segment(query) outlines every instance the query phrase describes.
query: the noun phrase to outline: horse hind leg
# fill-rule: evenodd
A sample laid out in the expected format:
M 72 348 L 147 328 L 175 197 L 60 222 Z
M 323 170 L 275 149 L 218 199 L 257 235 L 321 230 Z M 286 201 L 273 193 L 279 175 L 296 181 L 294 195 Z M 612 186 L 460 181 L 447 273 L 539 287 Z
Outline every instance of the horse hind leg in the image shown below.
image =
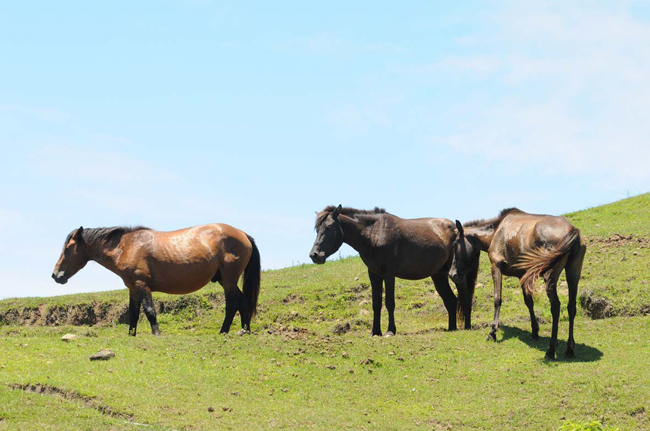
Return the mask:
M 576 312 L 576 305 L 578 285 L 579 280 L 586 250 L 586 246 L 582 244 L 580 250 L 577 254 L 570 256 L 567 262 L 565 271 L 567 279 L 569 298 L 568 306 L 569 324 L 569 334 L 565 356 L 569 358 L 575 358 L 574 323 Z
M 432 277 L 435 289 L 442 299 L 448 314 L 448 330 L 452 331 L 457 329 L 456 313 L 457 311 L 457 298 L 449 284 L 448 275 L 443 273 L 438 273 Z
M 157 322 L 157 318 L 154 304 L 151 291 L 148 286 L 144 286 L 140 289 L 142 293 L 142 307 L 145 314 L 151 326 L 152 334 L 156 336 L 160 335 L 159 328 Z
M 130 325 L 129 334 L 135 336 L 136 334 L 138 320 L 141 306 L 150 324 L 153 335 L 160 335 L 159 328 L 157 322 L 157 318 L 151 291 L 144 283 L 137 283 L 134 287 L 130 289 L 130 298 L 129 315 Z
M 221 275 L 220 282 L 224 289 L 226 304 L 226 311 L 223 323 L 220 332 L 223 333 L 228 333 L 235 316 L 238 310 L 241 318 L 242 333 L 250 332 L 250 326 L 251 314 L 248 302 L 244 294 L 239 288 L 237 284 L 239 278 L 243 272 L 243 268 L 240 272 L 231 266 L 222 268 L 216 273 Z
M 553 320 L 552 325 L 552 332 L 549 347 L 546 353 L 546 357 L 549 359 L 555 359 L 555 355 L 557 347 L 558 330 L 560 310 L 560 301 L 557 292 L 557 282 L 561 273 L 565 266 L 567 261 L 568 255 L 565 255 L 553 268 L 544 275 L 546 290 L 551 306 L 551 312 Z
M 220 282 L 222 278 L 221 271 L 222 270 L 218 269 L 213 277 L 212 276 L 211 282 L 214 283 Z

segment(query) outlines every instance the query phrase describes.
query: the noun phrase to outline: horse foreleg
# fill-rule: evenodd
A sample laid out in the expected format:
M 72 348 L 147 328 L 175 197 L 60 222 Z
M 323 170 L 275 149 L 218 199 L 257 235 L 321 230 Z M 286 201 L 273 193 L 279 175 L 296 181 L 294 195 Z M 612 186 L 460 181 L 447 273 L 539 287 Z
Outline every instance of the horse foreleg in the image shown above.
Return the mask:
M 129 295 L 130 299 L 129 304 L 129 335 L 136 336 L 137 330 L 137 326 L 139 318 L 141 305 L 142 301 L 142 296 L 139 290 L 133 288 L 129 288 Z
M 491 330 L 489 334 L 487 339 L 490 341 L 496 341 L 496 336 L 499 325 L 500 312 L 500 308 L 502 303 L 502 273 L 500 269 L 496 264 L 492 264 L 492 274 L 494 286 L 494 316 L 493 321 L 491 324 Z
M 389 276 L 384 279 L 385 289 L 385 304 L 388 312 L 389 322 L 387 333 L 386 332 L 385 336 L 393 336 L 396 332 L 396 328 L 394 315 L 395 305 L 395 297 L 394 293 L 395 289 L 395 276 Z
M 534 304 L 533 300 L 532 295 L 528 294 L 523 286 L 521 286 L 525 303 L 529 311 L 531 322 L 531 329 L 532 333 L 531 335 L 534 340 L 539 339 L 539 325 L 536 318 L 534 310 Z
M 382 336 L 381 327 L 381 313 L 382 303 L 383 283 L 383 279 L 379 276 L 374 274 L 369 271 L 368 273 L 372 288 L 372 296 L 373 318 L 373 325 L 371 335 L 374 336 Z

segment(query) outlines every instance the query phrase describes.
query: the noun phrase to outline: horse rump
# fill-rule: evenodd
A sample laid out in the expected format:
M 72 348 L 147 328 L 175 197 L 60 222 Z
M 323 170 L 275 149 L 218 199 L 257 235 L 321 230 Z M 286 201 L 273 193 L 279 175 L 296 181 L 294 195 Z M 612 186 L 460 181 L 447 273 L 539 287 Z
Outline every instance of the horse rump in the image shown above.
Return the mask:
M 580 243 L 580 231 L 574 228 L 559 244 L 554 247 L 549 249 L 540 247 L 523 254 L 517 263 L 512 267 L 526 270 L 525 274 L 521 277 L 521 284 L 528 295 L 533 294 L 535 289 L 535 284 L 537 279 L 553 269 L 558 262 L 562 259 L 564 255 L 570 251 L 576 242 Z

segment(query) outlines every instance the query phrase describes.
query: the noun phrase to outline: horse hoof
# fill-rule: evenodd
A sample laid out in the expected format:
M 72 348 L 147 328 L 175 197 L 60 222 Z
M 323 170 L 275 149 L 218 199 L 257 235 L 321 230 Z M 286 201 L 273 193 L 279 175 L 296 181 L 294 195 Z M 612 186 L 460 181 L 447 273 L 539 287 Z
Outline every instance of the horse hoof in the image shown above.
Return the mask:
M 532 339 L 535 340 L 539 340 L 539 338 L 540 338 L 538 333 L 533 333 L 531 336 Z
M 391 337 L 395 335 L 392 331 L 388 331 L 384 336 L 385 337 Z
M 250 331 L 248 330 L 243 329 L 238 332 L 239 337 L 240 336 L 242 336 L 246 334 L 250 334 Z
M 496 335 L 490 334 L 486 337 L 486 341 L 492 342 L 496 342 Z
M 545 358 L 548 360 L 555 360 L 555 353 L 554 351 L 552 352 L 547 351 L 545 355 Z
M 380 337 L 383 335 L 380 333 L 375 333 L 371 334 L 371 337 Z
M 570 358 L 568 359 L 573 359 L 575 358 L 575 354 L 573 350 L 567 350 L 565 353 L 565 357 Z

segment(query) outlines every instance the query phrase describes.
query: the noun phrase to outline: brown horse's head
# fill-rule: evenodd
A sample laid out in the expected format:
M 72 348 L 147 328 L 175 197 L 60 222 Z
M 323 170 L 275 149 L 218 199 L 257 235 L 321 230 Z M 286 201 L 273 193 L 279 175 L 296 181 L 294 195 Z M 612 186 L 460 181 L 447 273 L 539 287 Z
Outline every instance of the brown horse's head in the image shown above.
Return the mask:
M 89 259 L 88 254 L 82 235 L 84 227 L 80 227 L 69 234 L 65 241 L 63 250 L 55 266 L 52 277 L 57 283 L 64 284 L 74 275 L 86 265 Z
M 316 226 L 317 236 L 312 249 L 310 253 L 310 257 L 315 264 L 324 264 L 327 258 L 339 249 L 343 242 L 343 229 L 338 218 L 342 210 L 342 206 L 340 204 L 336 209 L 332 210 L 327 209 L 317 214 Z
M 479 259 L 481 250 L 478 241 L 474 238 L 465 234 L 462 224 L 456 219 L 456 225 L 458 233 L 454 243 L 454 254 L 451 269 L 450 267 L 449 275 L 454 283 L 472 287 L 475 283 L 478 270 Z

